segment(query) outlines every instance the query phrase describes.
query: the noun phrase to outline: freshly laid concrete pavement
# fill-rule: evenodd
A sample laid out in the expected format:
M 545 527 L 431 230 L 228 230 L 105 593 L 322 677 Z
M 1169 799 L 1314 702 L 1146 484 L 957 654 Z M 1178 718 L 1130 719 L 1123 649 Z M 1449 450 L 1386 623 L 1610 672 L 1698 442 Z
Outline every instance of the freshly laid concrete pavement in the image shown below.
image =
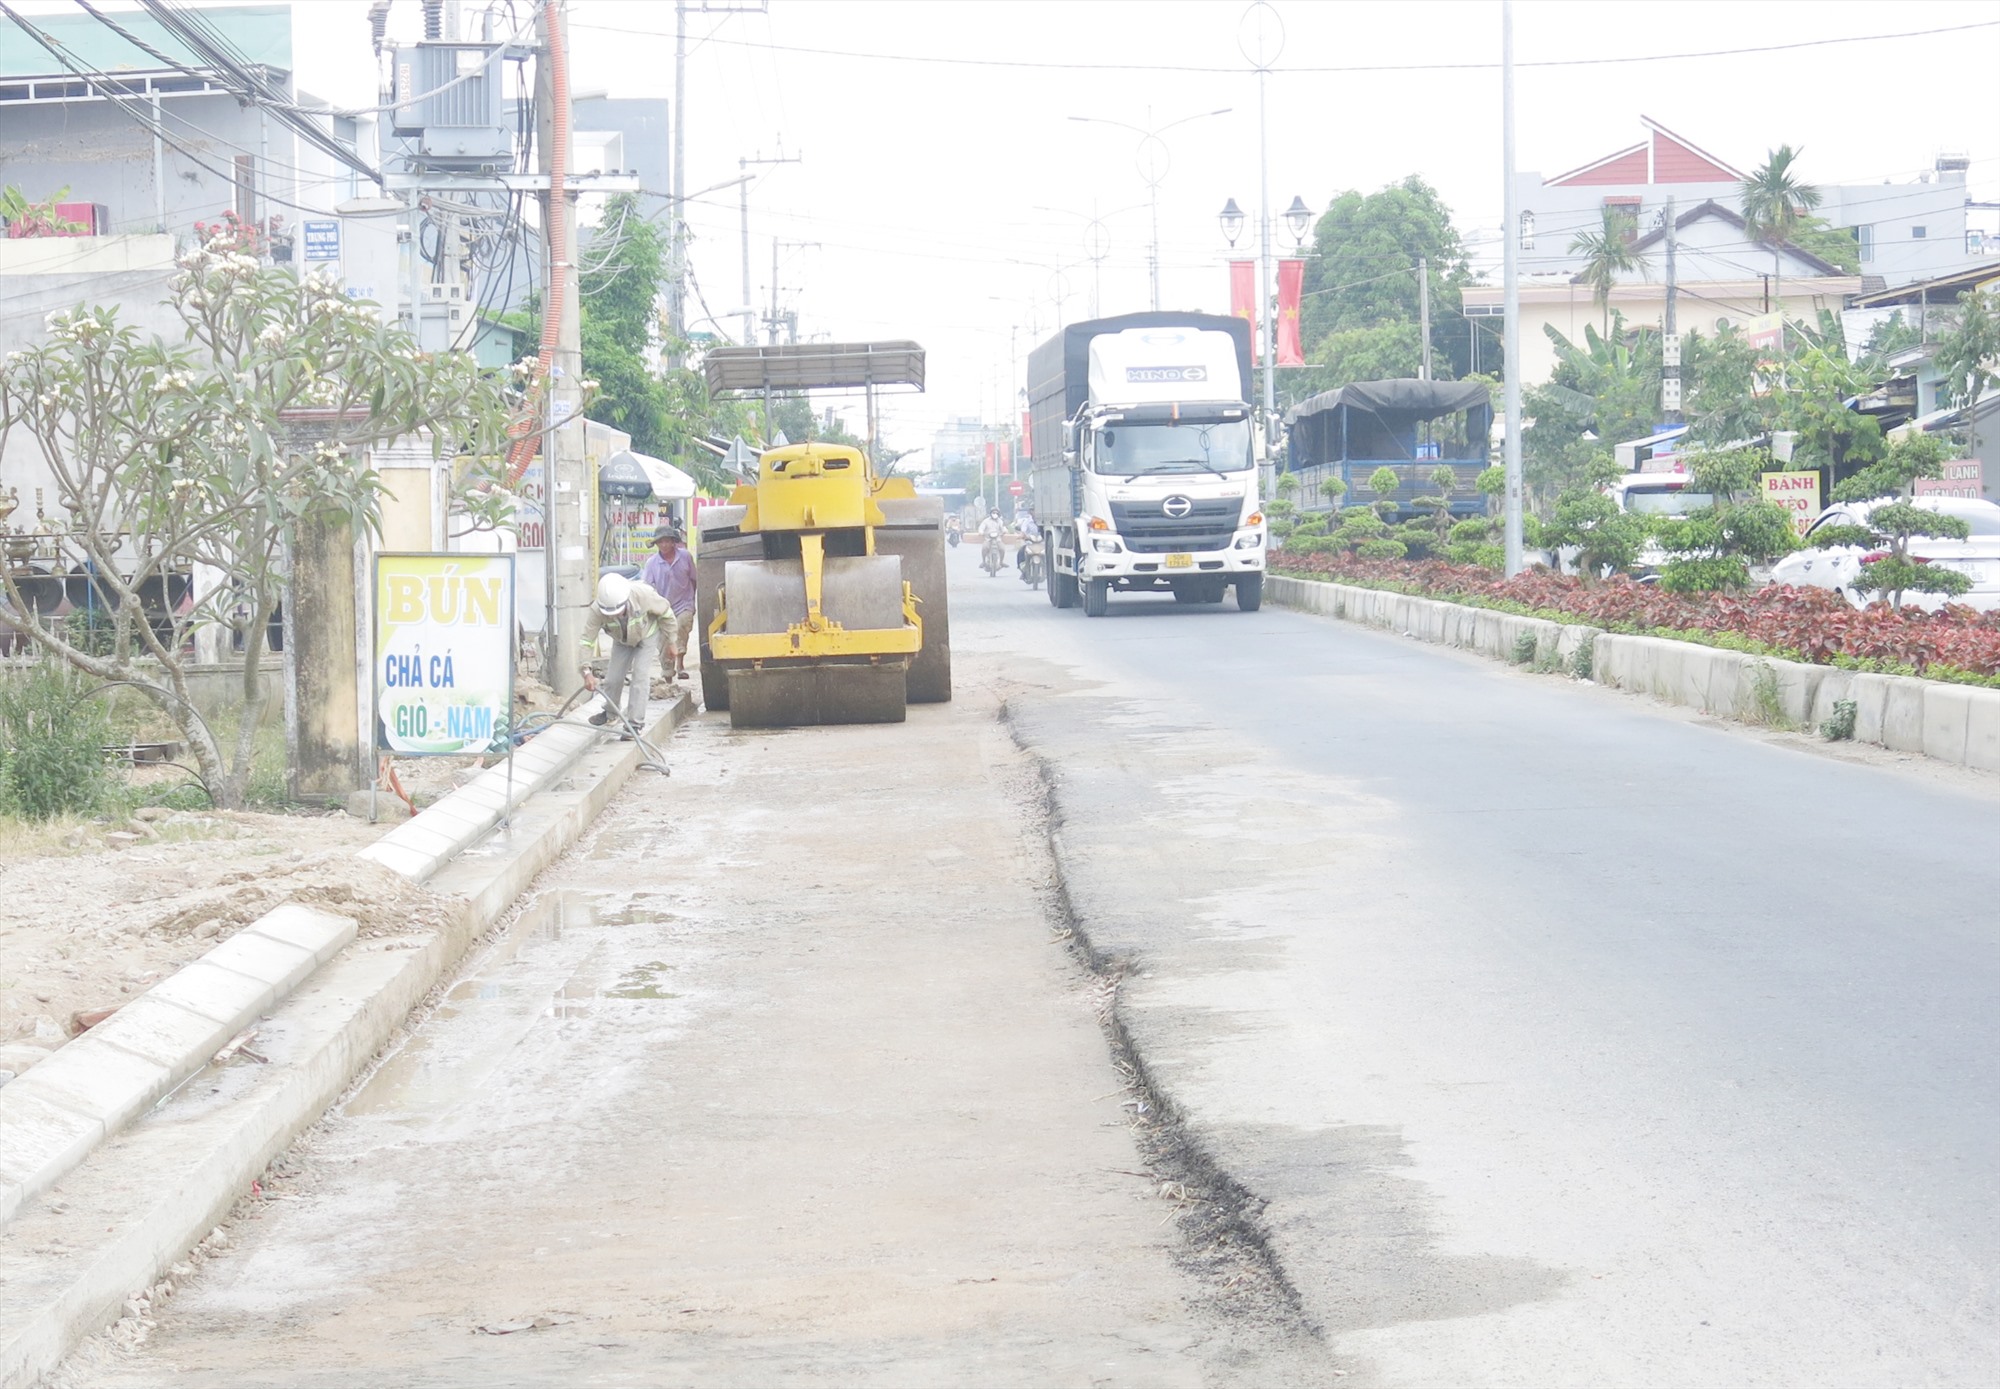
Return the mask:
M 1983 774 L 1731 727 L 1632 697 L 1301 614 L 1117 599 L 1104 620 L 1053 610 L 1008 573 L 990 581 L 955 553 L 953 631 L 967 697 L 896 727 L 739 736 L 706 719 L 675 740 L 673 781 L 636 783 L 404 1049 L 296 1154 L 135 1356 L 93 1350 L 69 1369 L 72 1385 L 1177 1384 L 1544 1386 L 1986 1384 L 1999 1360 L 2000 934 L 1991 882 L 2000 795 Z M 1050 938 L 1031 759 L 1053 787 L 1053 842 L 1081 939 L 1121 977 L 1117 1020 L 1153 1092 L 1181 1114 L 1185 1139 L 1243 1188 L 1297 1312 L 1233 1317 L 1225 1281 L 1199 1268 L 1124 1116 L 1133 1104 L 1093 1015 L 1101 991 Z
M 1185 1265 L 1177 1221 L 1186 1203 L 1146 1169 L 1130 1118 L 1140 1101 L 1114 1067 L 1098 1015 L 1105 996 L 1058 929 L 1035 767 L 1007 738 L 990 685 L 967 671 L 953 706 L 915 709 L 908 725 L 734 735 L 722 717 L 696 721 L 667 745 L 673 778 L 635 781 L 399 1050 L 285 1163 L 230 1230 L 230 1246 L 155 1314 L 159 1327 L 136 1353 L 100 1340 L 66 1366 L 65 1384 L 264 1386 L 723 1385 L 1183 1385 L 1286 1382 L 1324 1364 L 1323 1346 L 1258 1323 L 1243 1334 L 1217 1310 L 1230 1301 Z

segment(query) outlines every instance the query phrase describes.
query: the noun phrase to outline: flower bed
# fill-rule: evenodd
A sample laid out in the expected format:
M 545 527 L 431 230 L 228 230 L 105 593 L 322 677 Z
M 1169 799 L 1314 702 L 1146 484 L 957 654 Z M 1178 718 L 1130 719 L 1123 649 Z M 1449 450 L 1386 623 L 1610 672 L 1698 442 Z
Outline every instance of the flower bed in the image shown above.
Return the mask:
M 1271 556 L 1272 569 L 1282 574 L 1388 590 L 1595 626 L 1608 630 L 1678 638 L 1809 662 L 1984 684 L 2000 684 L 2000 612 L 1983 613 L 1955 604 L 1933 613 L 1875 603 L 1859 611 L 1831 590 L 1772 586 L 1740 594 L 1678 594 L 1620 577 L 1593 583 L 1537 568 L 1508 579 L 1488 569 L 1439 561 L 1370 560 L 1343 553 L 1290 555 L 1280 551 Z

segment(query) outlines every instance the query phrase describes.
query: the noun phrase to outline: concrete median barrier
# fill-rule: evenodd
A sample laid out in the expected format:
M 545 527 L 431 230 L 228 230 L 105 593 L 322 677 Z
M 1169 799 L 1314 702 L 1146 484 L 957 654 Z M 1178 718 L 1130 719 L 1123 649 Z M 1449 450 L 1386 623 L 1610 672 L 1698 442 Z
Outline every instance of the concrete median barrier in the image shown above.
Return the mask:
M 1833 717 L 1836 703 L 1851 699 L 1856 709 L 1854 740 L 1981 770 L 2000 771 L 2000 690 L 1911 677 L 1859 672 L 1727 650 L 1675 639 L 1605 632 L 1597 628 L 1352 586 L 1271 574 L 1266 589 L 1274 605 L 1358 622 L 1512 663 L 1523 635 L 1535 638 L 1535 661 L 1572 663 L 1583 642 L 1592 642 L 1592 679 L 1596 683 L 1735 720 L 1763 724 L 1786 723 L 1814 731 Z

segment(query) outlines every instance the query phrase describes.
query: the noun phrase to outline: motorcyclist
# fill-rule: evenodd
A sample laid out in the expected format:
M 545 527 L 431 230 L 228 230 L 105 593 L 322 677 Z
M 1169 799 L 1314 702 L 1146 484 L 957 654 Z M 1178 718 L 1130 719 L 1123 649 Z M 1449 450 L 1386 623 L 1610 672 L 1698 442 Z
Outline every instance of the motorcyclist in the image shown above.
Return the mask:
M 983 540 L 982 561 L 987 552 L 992 552 L 999 561 L 995 568 L 1005 568 L 1004 551 L 1001 544 L 1006 528 L 999 509 L 995 506 L 989 510 L 987 517 L 981 521 L 978 530 Z
M 962 537 L 963 527 L 962 520 L 955 514 L 946 519 L 945 525 L 946 537 L 949 543 L 953 545 L 957 545 Z
M 1031 510 L 1025 507 L 1017 512 L 1015 525 L 1022 541 L 1016 557 L 1016 565 L 1025 568 L 1029 548 L 1041 541 L 1042 534 Z

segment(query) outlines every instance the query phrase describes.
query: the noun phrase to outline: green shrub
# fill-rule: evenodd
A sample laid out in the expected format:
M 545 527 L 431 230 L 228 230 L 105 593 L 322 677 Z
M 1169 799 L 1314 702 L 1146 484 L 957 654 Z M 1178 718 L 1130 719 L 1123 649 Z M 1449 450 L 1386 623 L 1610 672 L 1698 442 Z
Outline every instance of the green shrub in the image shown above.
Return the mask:
M 1836 700 L 1830 717 L 1821 724 L 1820 730 L 1822 737 L 1830 741 L 1850 740 L 1855 736 L 1857 716 L 1857 705 L 1855 700 Z
M 113 799 L 115 786 L 105 761 L 103 748 L 115 738 L 105 705 L 88 695 L 83 680 L 51 661 L 43 661 L 22 678 L 0 682 L 0 788 L 0 808 L 25 820 L 46 820 L 65 813 L 88 814 L 98 811 Z
M 1660 569 L 1659 586 L 1668 591 L 1682 594 L 1741 590 L 1748 585 L 1748 563 L 1742 555 L 1727 554 L 1670 559 Z
M 1594 647 L 1595 633 L 1585 636 L 1571 657 L 1570 672 L 1575 679 L 1587 681 L 1593 679 L 1594 671 Z

